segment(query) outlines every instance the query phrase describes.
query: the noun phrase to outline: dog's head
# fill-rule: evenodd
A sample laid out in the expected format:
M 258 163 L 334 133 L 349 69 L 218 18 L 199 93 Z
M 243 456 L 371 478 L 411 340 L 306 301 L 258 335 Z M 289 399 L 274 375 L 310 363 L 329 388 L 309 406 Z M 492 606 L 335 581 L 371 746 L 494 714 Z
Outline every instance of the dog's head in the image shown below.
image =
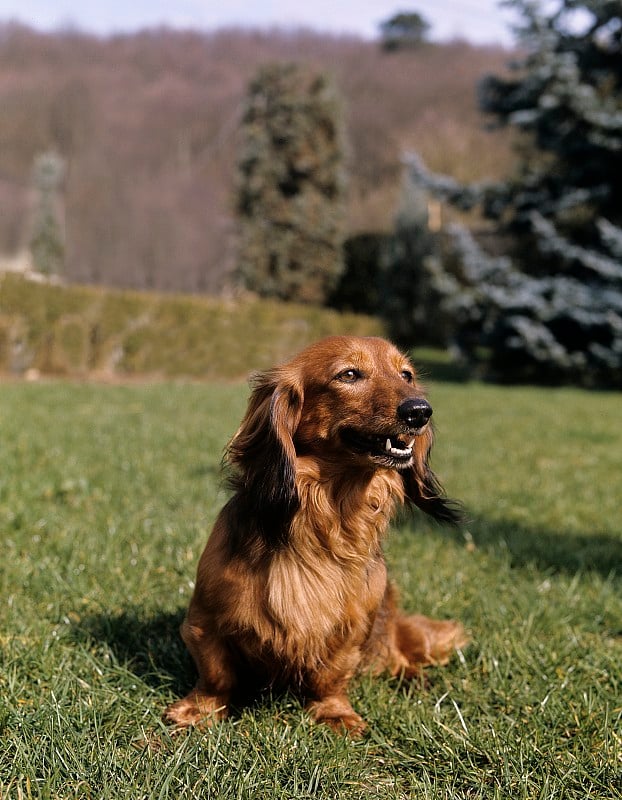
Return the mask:
M 391 344 L 383 339 L 342 336 L 324 339 L 308 347 L 288 363 L 257 376 L 247 412 L 229 448 L 229 460 L 238 470 L 235 487 L 244 492 L 261 527 L 284 528 L 298 506 L 295 459 L 305 454 L 323 462 L 337 464 L 344 474 L 351 470 L 374 471 L 381 469 L 400 471 L 407 499 L 439 521 L 458 522 L 456 507 L 446 498 L 428 462 L 433 436 L 431 421 L 432 411 L 410 361 Z

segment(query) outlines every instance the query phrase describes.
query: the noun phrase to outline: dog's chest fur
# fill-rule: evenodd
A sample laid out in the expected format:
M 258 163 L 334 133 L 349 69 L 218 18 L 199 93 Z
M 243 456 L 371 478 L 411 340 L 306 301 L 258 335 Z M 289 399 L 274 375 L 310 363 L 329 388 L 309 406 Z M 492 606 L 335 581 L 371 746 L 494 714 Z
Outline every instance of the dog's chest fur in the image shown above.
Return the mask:
M 288 544 L 271 555 L 258 575 L 253 591 L 255 602 L 253 615 L 246 622 L 251 644 L 293 669 L 298 665 L 320 663 L 343 642 L 360 647 L 368 636 L 386 587 L 386 569 L 380 545 L 396 500 L 396 482 L 392 473 L 376 475 L 372 481 L 344 482 L 344 490 L 340 492 L 338 480 L 325 480 L 302 462 L 298 470 L 298 489 L 301 505 L 291 524 Z M 248 607 L 248 602 L 242 601 L 238 608 Z

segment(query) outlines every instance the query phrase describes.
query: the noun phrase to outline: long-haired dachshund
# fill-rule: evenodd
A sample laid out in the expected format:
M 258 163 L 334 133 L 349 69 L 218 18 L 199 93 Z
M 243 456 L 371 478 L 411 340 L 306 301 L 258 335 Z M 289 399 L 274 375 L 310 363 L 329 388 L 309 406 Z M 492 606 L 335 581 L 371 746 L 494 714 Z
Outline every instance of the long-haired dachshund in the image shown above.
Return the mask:
M 198 668 L 199 678 L 193 691 L 167 709 L 166 718 L 182 727 L 226 717 L 231 699 L 268 686 L 293 687 L 309 701 L 308 708 L 314 719 L 357 734 L 366 726 L 347 698 L 348 683 L 361 668 L 411 678 L 426 665 L 447 663 L 453 651 L 467 642 L 460 623 L 405 615 L 397 609 L 394 592 L 387 580 L 382 541 L 395 507 L 407 501 L 441 522 L 457 522 L 458 510 L 445 496 L 427 462 L 433 437 L 430 421 L 432 412 L 410 362 L 392 345 L 381 338 L 330 337 L 308 347 L 288 363 L 256 376 L 247 412 L 227 451 L 235 493 L 219 515 L 199 563 L 195 590 L 181 634 Z

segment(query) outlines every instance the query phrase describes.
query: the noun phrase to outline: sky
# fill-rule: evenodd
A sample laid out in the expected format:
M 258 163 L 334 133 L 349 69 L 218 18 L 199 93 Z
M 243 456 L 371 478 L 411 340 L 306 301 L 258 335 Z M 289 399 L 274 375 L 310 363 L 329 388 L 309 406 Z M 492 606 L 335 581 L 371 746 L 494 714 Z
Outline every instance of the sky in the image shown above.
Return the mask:
M 0 0 L 0 22 L 14 20 L 44 31 L 70 27 L 102 35 L 121 32 L 131 32 L 147 27 L 165 25 L 175 28 L 190 28 L 208 31 L 224 27 L 239 26 L 258 28 L 292 28 L 305 27 L 334 34 L 352 33 L 367 38 L 376 37 L 380 23 L 399 11 L 417 11 L 431 24 L 430 39 L 443 40 L 459 37 L 478 44 L 497 43 L 509 46 L 513 41 L 508 22 L 511 18 L 509 11 L 500 8 L 498 0 L 371 0 L 310 0 L 185 0 L 49 0 Z

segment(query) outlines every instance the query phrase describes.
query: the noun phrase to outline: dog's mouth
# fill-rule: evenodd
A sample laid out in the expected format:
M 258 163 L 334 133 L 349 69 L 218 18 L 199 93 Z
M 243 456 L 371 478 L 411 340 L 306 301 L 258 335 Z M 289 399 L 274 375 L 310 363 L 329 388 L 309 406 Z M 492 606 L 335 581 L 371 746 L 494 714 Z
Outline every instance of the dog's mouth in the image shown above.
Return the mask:
M 408 468 L 412 463 L 414 443 L 416 432 L 406 436 L 391 434 L 371 434 L 352 428 L 344 428 L 341 432 L 342 441 L 348 448 L 359 454 L 369 455 L 379 465 L 395 468 Z

